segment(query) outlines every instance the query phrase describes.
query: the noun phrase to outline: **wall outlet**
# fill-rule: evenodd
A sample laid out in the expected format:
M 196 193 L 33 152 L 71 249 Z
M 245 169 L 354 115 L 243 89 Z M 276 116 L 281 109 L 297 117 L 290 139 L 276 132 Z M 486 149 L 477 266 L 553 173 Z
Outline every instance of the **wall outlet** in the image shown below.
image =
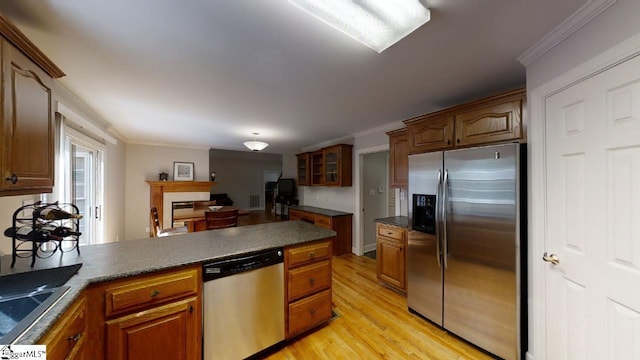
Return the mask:
M 150 228 L 149 227 L 145 227 L 145 231 L 146 233 L 150 233 Z
M 400 200 L 405 200 L 405 191 L 402 189 L 400 189 Z
M 370 196 L 374 196 L 376 194 L 375 189 L 369 189 L 369 194 Z
M 378 193 L 384 193 L 384 187 L 380 186 L 379 188 L 378 186 Z

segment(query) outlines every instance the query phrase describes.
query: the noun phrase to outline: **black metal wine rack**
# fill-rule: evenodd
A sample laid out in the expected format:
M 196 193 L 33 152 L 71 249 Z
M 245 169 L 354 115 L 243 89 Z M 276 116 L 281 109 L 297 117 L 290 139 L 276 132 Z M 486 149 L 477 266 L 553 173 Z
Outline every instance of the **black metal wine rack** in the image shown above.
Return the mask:
M 31 267 L 33 267 L 37 258 L 46 258 L 50 257 L 59 250 L 62 253 L 75 250 L 80 254 L 79 242 L 80 232 L 80 219 L 68 218 L 70 219 L 46 220 L 40 216 L 42 210 L 48 208 L 52 208 L 65 211 L 72 214 L 79 214 L 79 210 L 76 205 L 69 203 L 43 203 L 39 201 L 32 204 L 22 206 L 13 212 L 13 218 L 12 227 L 6 230 L 4 235 L 12 238 L 12 260 L 11 267 L 14 266 L 17 258 L 26 258 L 31 257 Z M 64 236 L 53 236 L 45 228 L 64 227 L 78 234 Z M 19 235 L 19 228 L 31 229 L 28 235 Z

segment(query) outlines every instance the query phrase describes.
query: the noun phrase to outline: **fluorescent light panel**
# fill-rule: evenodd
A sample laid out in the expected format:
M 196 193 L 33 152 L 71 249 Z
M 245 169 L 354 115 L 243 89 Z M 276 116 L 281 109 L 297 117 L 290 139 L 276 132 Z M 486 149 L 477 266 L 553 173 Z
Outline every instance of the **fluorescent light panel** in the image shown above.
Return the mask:
M 289 2 L 349 36 L 380 53 L 430 20 L 430 11 L 417 0 L 289 0 Z

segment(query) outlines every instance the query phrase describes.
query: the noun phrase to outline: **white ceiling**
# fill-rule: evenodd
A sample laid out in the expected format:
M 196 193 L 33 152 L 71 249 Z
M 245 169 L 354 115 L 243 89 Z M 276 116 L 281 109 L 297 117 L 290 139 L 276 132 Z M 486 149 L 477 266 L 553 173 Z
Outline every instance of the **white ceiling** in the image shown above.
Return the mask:
M 282 0 L 1 0 L 0 10 L 10 19 L 68 75 L 60 80 L 94 109 L 130 142 L 194 147 L 245 150 L 241 143 L 252 138 L 251 132 L 260 132 L 258 139 L 272 144 L 264 151 L 273 153 L 294 152 L 304 147 L 398 121 L 525 84 L 525 69 L 516 59 L 588 0 L 421 0 L 431 11 L 431 21 L 380 54 L 353 40 Z

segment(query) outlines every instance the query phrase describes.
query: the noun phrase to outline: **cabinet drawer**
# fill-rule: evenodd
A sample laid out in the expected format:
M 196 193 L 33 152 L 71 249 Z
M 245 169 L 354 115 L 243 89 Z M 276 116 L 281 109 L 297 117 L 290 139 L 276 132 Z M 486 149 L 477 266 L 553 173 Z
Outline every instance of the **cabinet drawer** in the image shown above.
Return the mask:
M 378 224 L 378 235 L 393 239 L 402 241 L 403 239 L 404 241 L 404 230 L 397 228 Z
M 108 287 L 105 292 L 106 316 L 123 313 L 129 311 L 167 302 L 174 299 L 197 293 L 199 280 L 198 274 L 198 270 L 193 269 L 167 274 L 167 273 L 149 276 L 144 278 L 139 278 L 133 281 L 125 282 L 115 286 Z
M 332 221 L 331 217 L 326 216 L 322 215 L 314 214 L 314 224 L 321 227 L 329 229 L 332 229 Z
M 309 245 L 299 246 L 292 248 L 286 249 L 285 254 L 285 258 L 289 268 L 294 267 L 315 261 L 329 258 L 331 254 L 331 241 L 324 241 L 322 242 L 317 242 Z
M 292 220 L 300 220 L 312 223 L 314 222 L 314 219 L 313 214 L 298 210 L 290 208 L 289 209 L 289 219 Z
M 331 284 L 331 271 L 330 260 L 320 262 L 288 271 L 288 297 L 289 301 L 295 300 L 304 296 L 329 288 Z
M 85 297 L 81 299 L 72 305 L 72 306 L 54 326 L 52 331 L 43 337 L 41 343 L 47 345 L 47 358 L 52 360 L 81 358 L 83 345 L 87 337 L 86 329 L 87 313 L 87 305 Z
M 326 290 L 324 291 L 296 302 L 290 304 L 288 310 L 288 336 L 302 332 L 315 326 L 328 321 L 331 317 L 331 306 L 332 302 L 331 295 L 331 290 Z

